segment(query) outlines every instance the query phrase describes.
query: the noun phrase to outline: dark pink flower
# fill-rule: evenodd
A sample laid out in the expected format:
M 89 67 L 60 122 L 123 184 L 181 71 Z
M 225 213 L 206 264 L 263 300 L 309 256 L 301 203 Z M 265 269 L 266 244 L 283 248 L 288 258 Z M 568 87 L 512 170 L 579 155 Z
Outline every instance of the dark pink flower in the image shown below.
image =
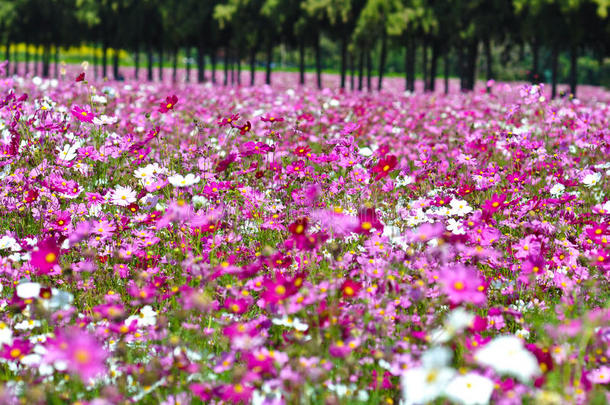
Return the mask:
M 0 358 L 12 361 L 19 361 L 25 356 L 31 352 L 32 344 L 27 340 L 16 339 L 10 344 L 4 344 L 0 352 Z
M 91 111 L 90 107 L 86 106 L 83 108 L 80 107 L 75 105 L 70 111 L 73 116 L 77 119 L 82 122 L 87 122 L 92 123 L 94 118 L 97 116 Z
M 376 166 L 372 168 L 372 173 L 376 175 L 374 180 L 379 180 L 385 177 L 395 168 L 397 164 L 397 160 L 396 156 L 392 155 L 388 155 L 387 157 L 380 159 Z
M 60 253 L 57 243 L 54 238 L 48 238 L 37 244 L 37 250 L 32 251 L 30 263 L 33 267 L 37 268 L 41 274 L 48 274 L 58 262 Z
M 160 105 L 159 112 L 164 113 L 168 112 L 170 110 L 174 109 L 174 107 L 178 101 L 178 99 L 176 95 L 171 95 L 173 96 L 167 96 L 164 102 L 161 102 Z

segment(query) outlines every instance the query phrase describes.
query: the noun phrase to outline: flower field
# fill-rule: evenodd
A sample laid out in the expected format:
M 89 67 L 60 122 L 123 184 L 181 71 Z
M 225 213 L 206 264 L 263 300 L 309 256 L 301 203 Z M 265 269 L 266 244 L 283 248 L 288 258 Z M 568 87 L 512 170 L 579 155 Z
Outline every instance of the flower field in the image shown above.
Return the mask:
M 521 404 L 607 403 L 610 378 L 610 177 L 610 93 L 598 88 L 582 88 L 580 100 L 550 99 L 544 87 L 501 83 L 469 93 L 403 94 L 400 79 L 387 79 L 388 90 L 376 94 L 293 87 L 296 75 L 279 74 L 275 86 L 237 87 L 137 82 L 95 82 L 77 69 L 62 80 L 0 78 L 0 362 L 0 403 L 113 404 L 117 403 L 394 404 Z

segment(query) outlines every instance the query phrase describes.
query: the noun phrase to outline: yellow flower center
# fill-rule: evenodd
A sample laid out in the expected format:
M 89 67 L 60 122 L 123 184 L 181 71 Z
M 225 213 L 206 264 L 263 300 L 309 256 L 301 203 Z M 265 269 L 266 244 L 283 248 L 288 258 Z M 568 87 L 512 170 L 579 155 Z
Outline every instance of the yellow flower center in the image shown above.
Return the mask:
M 56 261 L 57 257 L 57 256 L 55 253 L 51 252 L 49 254 L 48 252 L 46 256 L 45 257 L 45 261 L 48 263 L 52 263 Z

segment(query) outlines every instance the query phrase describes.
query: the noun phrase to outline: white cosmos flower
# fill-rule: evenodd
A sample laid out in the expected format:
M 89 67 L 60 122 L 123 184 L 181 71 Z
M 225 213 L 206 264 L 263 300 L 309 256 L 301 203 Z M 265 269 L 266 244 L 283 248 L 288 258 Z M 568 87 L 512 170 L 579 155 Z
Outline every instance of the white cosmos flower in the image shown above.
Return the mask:
M 293 328 L 297 330 L 302 332 L 307 330 L 309 326 L 301 321 L 300 319 L 285 316 L 282 318 L 276 318 L 272 320 L 272 323 L 278 325 Z
M 21 247 L 13 237 L 6 235 L 1 238 L 0 239 L 0 250 L 2 250 L 9 249 L 14 252 L 22 250 L 21 249 Z
M 475 319 L 475 316 L 461 307 L 455 309 L 448 315 L 445 326 L 455 332 L 459 332 L 468 327 L 470 327 Z
M 449 399 L 456 403 L 459 403 L 465 405 L 485 405 L 489 403 L 494 387 L 494 382 L 488 378 L 487 378 L 475 373 L 470 372 L 464 375 L 459 375 L 454 378 L 445 389 L 445 393 Z
M 565 187 L 563 184 L 559 183 L 557 184 L 556 184 L 549 190 L 550 194 L 554 196 L 558 196 L 562 195 L 565 189 Z
M 94 117 L 93 122 L 96 125 L 108 125 L 116 123 L 119 119 L 116 117 L 110 117 L 106 115 L 102 115 L 98 117 Z
M 444 393 L 444 389 L 457 371 L 447 366 L 452 359 L 452 353 L 449 349 L 439 346 L 427 350 L 422 356 L 422 366 L 408 370 L 401 376 L 401 382 L 404 405 L 410 405 L 426 403 L 433 401 Z
M 8 345 L 12 344 L 13 340 L 13 334 L 12 329 L 9 328 L 4 322 L 0 322 L 0 347 L 4 344 Z
M 436 368 L 418 367 L 406 371 L 402 376 L 401 381 L 403 397 L 403 403 L 406 405 L 411 405 L 427 403 L 433 401 L 440 396 L 443 395 L 444 389 L 456 373 L 454 369 L 447 367 Z
M 195 184 L 200 181 L 200 177 L 190 173 L 185 176 L 178 174 L 168 177 L 168 181 L 175 187 L 187 187 Z
M 592 187 L 596 185 L 601 179 L 601 174 L 599 173 L 592 173 L 594 174 L 589 174 L 585 176 L 582 180 L 583 184 L 588 187 Z
M 359 154 L 365 157 L 371 157 L 374 152 L 371 148 L 367 147 L 364 147 L 359 149 Z
M 81 146 L 77 144 L 73 145 L 67 144 L 65 144 L 61 150 L 58 146 L 57 150 L 59 154 L 58 153 L 58 158 L 63 161 L 71 161 L 75 159 L 77 155 L 77 149 Z
M 456 220 L 452 218 L 449 218 L 447 224 L 447 229 L 451 232 L 456 235 L 462 235 L 466 233 L 466 232 L 462 225 L 461 221 Z
M 456 199 L 452 199 L 450 202 L 451 211 L 450 209 L 450 215 L 454 215 L 459 216 L 461 217 L 470 213 L 474 210 L 473 209 L 465 200 Z
M 401 186 L 405 186 L 411 184 L 415 181 L 414 177 L 408 175 L 406 176 L 397 176 L 395 180 L 395 182 L 396 186 L 400 187 Z
M 24 299 L 28 299 L 36 297 L 40 294 L 41 286 L 39 283 L 31 282 L 23 282 L 25 283 L 18 284 L 16 288 L 16 292 L 18 297 Z
M 111 202 L 116 205 L 121 206 L 126 206 L 136 201 L 137 192 L 129 187 L 117 186 L 117 188 L 112 192 L 111 197 Z
M 507 374 L 517 377 L 521 382 L 526 383 L 536 376 L 540 374 L 540 369 L 536 357 L 524 347 L 522 340 L 515 336 L 511 335 L 503 335 L 495 338 L 481 349 L 476 352 L 474 357 L 476 362 L 481 365 L 490 367 L 500 374 Z
M 100 104 L 105 104 L 107 103 L 107 99 L 105 96 L 97 95 L 93 95 L 91 99 L 93 103 Z
M 14 328 L 17 330 L 30 330 L 40 326 L 41 324 L 42 323 L 38 320 L 34 320 L 30 319 L 28 320 L 24 320 L 16 324 L 15 324 Z
M 128 325 L 135 319 L 137 322 L 138 327 L 142 328 L 156 325 L 157 321 L 157 312 L 153 310 L 150 305 L 146 305 L 141 309 L 139 314 L 131 316 L 126 319 L 125 324 Z

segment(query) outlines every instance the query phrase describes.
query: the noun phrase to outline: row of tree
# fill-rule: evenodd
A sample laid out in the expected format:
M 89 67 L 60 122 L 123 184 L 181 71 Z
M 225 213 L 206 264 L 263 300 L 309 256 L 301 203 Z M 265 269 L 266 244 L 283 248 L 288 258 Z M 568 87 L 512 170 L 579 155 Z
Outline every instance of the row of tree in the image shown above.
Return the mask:
M 58 60 L 59 47 L 86 43 L 101 47 L 101 61 L 93 60 L 96 66 L 101 62 L 103 76 L 108 77 L 108 49 L 126 49 L 133 53 L 137 76 L 141 65 L 146 65 L 148 79 L 152 81 L 154 58 L 162 65 L 164 60 L 173 61 L 175 79 L 179 50 L 186 52 L 188 78 L 190 78 L 190 60 L 196 60 L 198 81 L 206 81 L 205 68 L 207 60 L 211 63 L 214 81 L 218 56 L 224 59 L 225 85 L 229 80 L 229 69 L 237 69 L 236 80 L 241 81 L 241 62 L 249 61 L 252 84 L 258 59 L 264 58 L 267 84 L 271 82 L 274 49 L 279 45 L 295 50 L 299 56 L 300 83 L 304 83 L 306 51 L 314 51 L 317 85 L 321 86 L 321 38 L 327 38 L 337 43 L 340 54 L 340 86 L 345 89 L 348 70 L 352 72 L 351 87 L 355 87 L 353 72 L 358 71 L 358 88 L 362 89 L 365 75 L 370 90 L 374 56 L 381 90 L 388 52 L 404 49 L 405 85 L 407 90 L 415 91 L 416 54 L 420 56 L 419 64 L 426 90 L 434 91 L 440 61 L 447 79 L 453 62 L 463 90 L 473 90 L 477 76 L 478 59 L 484 60 L 484 75 L 487 80 L 494 77 L 492 47 L 500 45 L 506 48 L 528 45 L 532 55 L 531 81 L 540 80 L 540 52 L 550 50 L 553 97 L 556 92 L 558 59 L 562 51 L 570 54 L 570 89 L 576 94 L 577 56 L 585 51 L 602 61 L 610 52 L 610 26 L 607 14 L 610 2 L 606 0 L 204 0 L 1 0 L 0 5 L 0 32 L 7 60 L 11 59 L 11 45 L 20 42 L 42 47 L 42 76 L 49 76 L 52 59 Z M 119 78 L 119 53 L 113 52 L 113 77 Z M 146 55 L 146 63 L 140 60 L 140 55 Z

